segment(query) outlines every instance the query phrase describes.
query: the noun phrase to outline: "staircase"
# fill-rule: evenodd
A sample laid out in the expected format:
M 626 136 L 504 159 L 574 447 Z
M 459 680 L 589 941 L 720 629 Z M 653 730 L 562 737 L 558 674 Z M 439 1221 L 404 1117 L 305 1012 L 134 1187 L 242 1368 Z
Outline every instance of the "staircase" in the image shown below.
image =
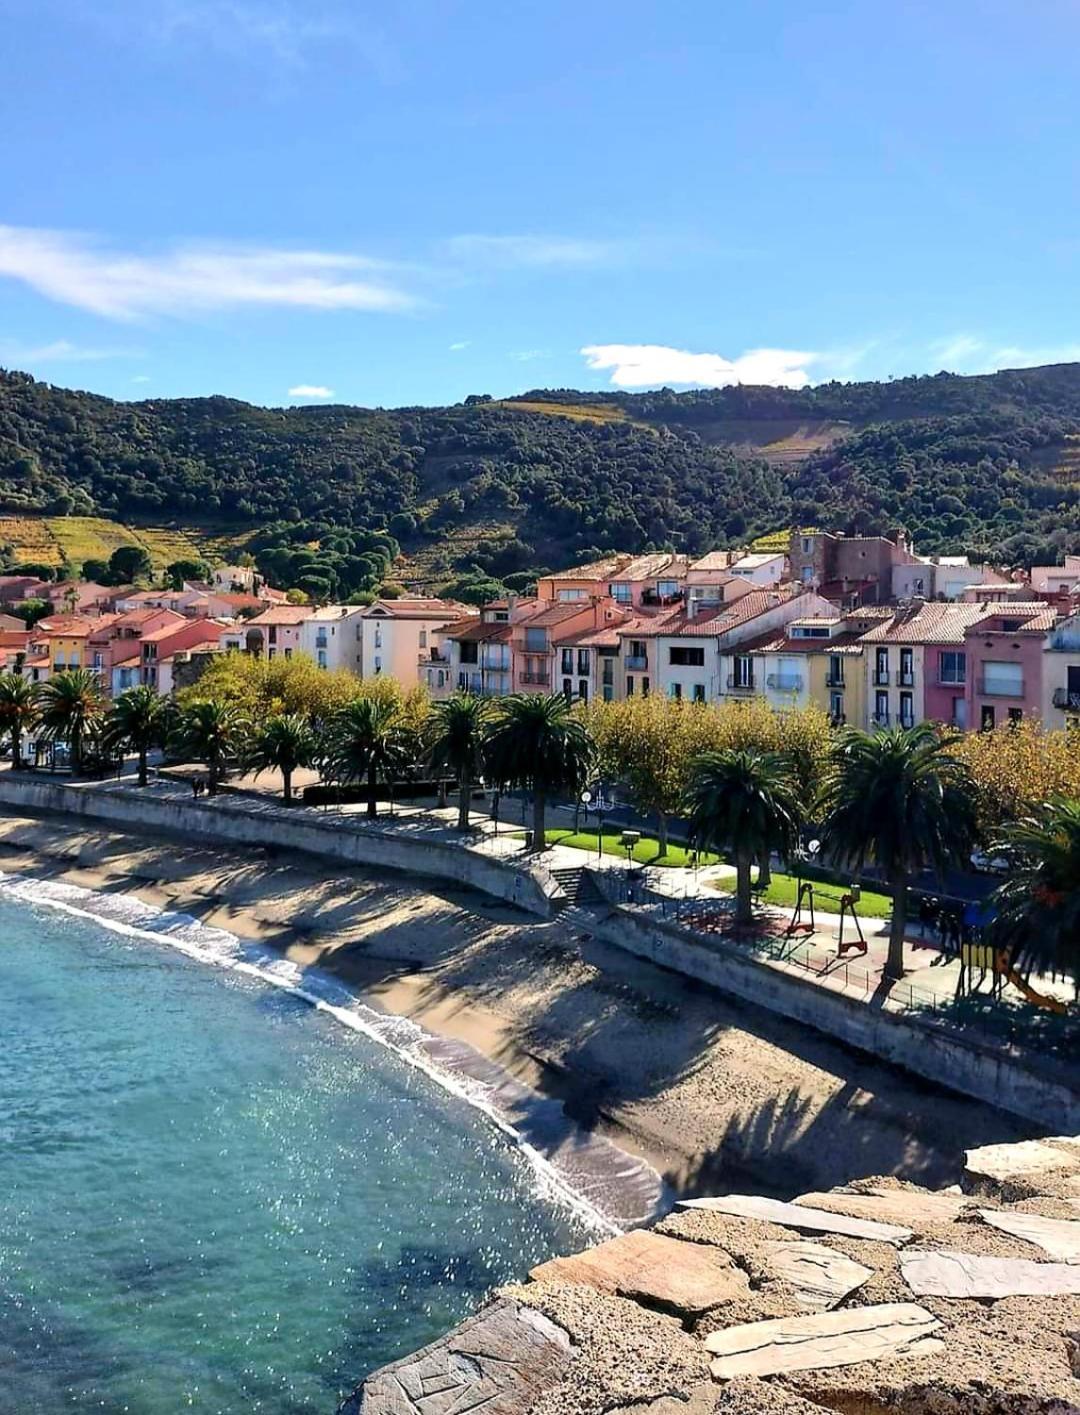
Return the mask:
M 559 904 L 558 912 L 568 907 L 606 910 L 608 906 L 607 900 L 593 881 L 586 867 L 582 866 L 568 866 L 552 868 L 549 873 L 558 883 L 565 896 L 565 902 Z

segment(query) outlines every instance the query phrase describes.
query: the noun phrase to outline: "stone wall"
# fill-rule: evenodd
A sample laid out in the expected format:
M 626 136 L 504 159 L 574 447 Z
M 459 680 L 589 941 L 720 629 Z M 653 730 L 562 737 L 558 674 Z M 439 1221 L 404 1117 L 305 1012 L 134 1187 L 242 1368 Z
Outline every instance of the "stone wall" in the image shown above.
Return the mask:
M 383 827 L 355 816 L 319 815 L 314 811 L 232 796 L 199 801 L 157 791 L 152 785 L 143 791 L 115 784 L 76 784 L 7 772 L 0 776 L 0 805 L 110 822 L 129 830 L 145 829 L 195 839 L 242 846 L 271 847 L 368 868 L 384 868 L 466 886 L 544 918 L 551 917 L 553 899 L 559 897 L 558 885 L 540 867 L 530 870 L 455 843 L 408 834 L 399 827 Z
M 1075 1086 L 1051 1080 L 1002 1046 L 994 1046 L 950 1031 L 946 1026 L 915 1015 L 889 1011 L 821 985 L 779 961 L 748 956 L 745 951 L 717 939 L 705 944 L 688 929 L 615 902 L 610 916 L 596 927 L 600 939 L 659 965 L 811 1027 L 932 1081 L 1053 1130 L 1070 1134 L 1080 1132 L 1080 1093 Z

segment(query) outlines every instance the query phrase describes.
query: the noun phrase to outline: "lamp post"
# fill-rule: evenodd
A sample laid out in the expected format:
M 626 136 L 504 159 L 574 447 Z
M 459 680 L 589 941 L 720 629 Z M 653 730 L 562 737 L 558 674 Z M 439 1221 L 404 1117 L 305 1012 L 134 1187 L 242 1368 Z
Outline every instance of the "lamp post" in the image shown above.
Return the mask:
M 632 897 L 632 865 L 633 855 L 636 845 L 640 842 L 641 835 L 638 830 L 627 829 L 622 832 L 621 843 L 627 854 L 627 896 L 628 902 Z
M 584 808 L 586 825 L 590 806 L 592 799 L 592 794 L 587 788 L 581 792 L 579 799 L 579 808 Z M 576 817 L 575 822 L 575 834 L 579 834 L 579 821 Z M 577 812 L 575 814 L 577 818 Z

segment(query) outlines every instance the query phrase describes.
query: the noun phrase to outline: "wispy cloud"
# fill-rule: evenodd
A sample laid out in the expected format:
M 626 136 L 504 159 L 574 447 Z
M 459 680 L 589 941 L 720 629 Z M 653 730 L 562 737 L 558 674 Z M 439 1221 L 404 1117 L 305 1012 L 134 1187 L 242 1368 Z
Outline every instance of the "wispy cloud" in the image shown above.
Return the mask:
M 512 359 L 519 362 L 529 362 L 548 358 L 551 356 L 549 351 L 541 349 L 525 349 L 527 350 L 512 351 L 509 356 Z
M 334 252 L 190 244 L 148 254 L 109 249 L 92 239 L 60 231 L 0 226 L 0 275 L 19 280 L 53 300 L 114 319 L 130 321 L 152 315 L 179 316 L 237 306 L 271 306 L 326 310 L 401 311 L 414 306 L 415 298 L 390 283 L 387 265 L 358 255 Z
M 0 363 L 5 363 L 9 366 L 25 366 L 59 362 L 94 362 L 115 359 L 137 358 L 142 357 L 141 350 L 129 348 L 90 347 L 78 345 L 65 338 L 38 345 L 26 345 L 11 341 L 0 340 Z
M 307 399 L 328 399 L 334 397 L 334 390 L 324 385 L 304 384 L 299 384 L 288 388 L 288 396 L 292 398 Z
M 591 370 L 610 371 L 610 383 L 619 387 L 634 388 L 674 385 L 705 387 L 721 387 L 739 383 L 794 387 L 802 387 L 812 382 L 807 368 L 819 360 L 821 355 L 808 352 L 763 348 L 748 351 L 733 359 L 714 353 L 697 353 L 662 345 L 609 344 L 588 346 L 580 350 Z
M 930 345 L 930 353 L 935 366 L 954 372 L 973 374 L 990 373 L 1006 368 L 1025 368 L 1080 360 L 1080 343 L 1074 343 L 1037 347 L 1003 344 L 988 338 L 961 332 Z
M 625 258 L 633 243 L 576 237 L 527 234 L 511 235 L 464 234 L 452 237 L 442 243 L 442 252 L 452 260 L 489 269 L 592 266 Z
M 142 374 L 134 376 L 131 381 L 136 384 L 145 384 L 152 381 L 149 375 Z
M 448 346 L 450 352 L 460 352 L 470 347 L 471 341 L 466 340 L 464 341 L 457 341 L 452 343 Z

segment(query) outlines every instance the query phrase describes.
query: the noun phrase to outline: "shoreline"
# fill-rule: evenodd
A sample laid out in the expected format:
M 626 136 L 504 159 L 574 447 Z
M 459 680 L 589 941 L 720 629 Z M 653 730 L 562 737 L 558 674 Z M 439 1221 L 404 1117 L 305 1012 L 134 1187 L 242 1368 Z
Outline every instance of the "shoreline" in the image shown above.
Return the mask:
M 75 824 L 55 817 L 0 816 L 0 870 L 77 885 L 107 895 L 127 895 L 159 910 L 178 912 L 335 979 L 376 1012 L 414 1022 L 429 1035 L 432 1056 L 496 1092 L 501 1112 L 540 1149 L 563 1146 L 563 1161 L 576 1159 L 573 1134 L 622 1152 L 622 1166 L 640 1202 L 642 1160 L 678 1193 L 756 1186 L 786 1197 L 864 1174 L 891 1173 L 935 1185 L 953 1182 L 967 1146 L 1031 1135 L 1034 1127 L 928 1085 L 792 1023 L 681 979 L 553 921 L 542 923 L 472 893 L 401 875 L 321 867 L 316 860 L 261 851 L 219 849 Z

